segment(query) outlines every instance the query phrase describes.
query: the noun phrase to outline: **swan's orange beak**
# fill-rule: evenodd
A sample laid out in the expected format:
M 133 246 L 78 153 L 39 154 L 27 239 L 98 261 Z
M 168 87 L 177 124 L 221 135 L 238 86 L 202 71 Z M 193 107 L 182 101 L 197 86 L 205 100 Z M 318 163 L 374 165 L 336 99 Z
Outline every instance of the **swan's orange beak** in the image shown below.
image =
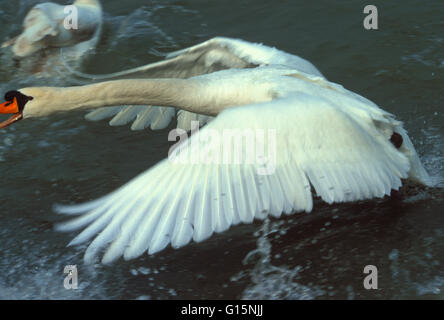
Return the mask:
M 0 123 L 0 129 L 1 129 L 21 119 L 22 119 L 22 113 L 20 110 L 16 97 L 14 97 L 12 101 L 8 101 L 1 104 L 0 105 L 0 114 L 13 114 L 8 120 L 1 122 Z
M 0 113 L 5 114 L 17 113 L 19 112 L 19 108 L 17 100 L 14 96 L 13 101 L 8 101 L 1 104 L 0 105 Z

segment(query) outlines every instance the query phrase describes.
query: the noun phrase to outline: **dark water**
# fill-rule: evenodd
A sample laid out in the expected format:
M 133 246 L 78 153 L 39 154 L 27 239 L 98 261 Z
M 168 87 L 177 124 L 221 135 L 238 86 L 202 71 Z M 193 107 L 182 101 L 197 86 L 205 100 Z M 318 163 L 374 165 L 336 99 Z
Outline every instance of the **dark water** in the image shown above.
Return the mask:
M 106 194 L 165 157 L 168 149 L 167 130 L 156 132 L 131 132 L 127 127 L 109 127 L 106 122 L 94 123 L 86 122 L 81 111 L 43 119 L 23 121 L 0 132 L 0 298 L 27 299 L 137 299 L 283 298 L 290 299 L 444 299 L 444 154 L 444 50 L 444 3 L 440 1 L 372 1 L 379 8 L 379 31 L 366 31 L 362 26 L 364 1 L 252 1 L 176 1 L 108 0 L 103 3 L 105 14 L 105 29 L 97 51 L 83 63 L 83 72 L 106 73 L 157 61 L 158 53 L 186 47 L 218 35 L 236 37 L 268 44 L 309 59 L 330 79 L 373 100 L 404 122 L 427 169 L 438 186 L 432 190 L 408 185 L 390 198 L 379 200 L 329 206 L 317 200 L 312 214 L 299 214 L 271 222 L 237 226 L 200 244 L 191 244 L 179 250 L 167 249 L 153 256 L 147 256 L 128 262 L 120 261 L 111 266 L 83 266 L 82 256 L 86 246 L 65 248 L 74 235 L 57 233 L 52 230 L 53 223 L 62 219 L 51 210 L 53 204 L 84 201 Z M 0 92 L 29 85 L 62 84 L 61 79 L 38 79 L 21 72 L 3 49 L 0 53 Z M 26 12 L 39 1 L 0 1 L 0 41 L 17 34 Z M 63 266 L 74 264 L 79 266 L 79 289 L 73 292 L 63 288 Z M 379 290 L 363 289 L 364 265 L 376 265 L 379 272 Z

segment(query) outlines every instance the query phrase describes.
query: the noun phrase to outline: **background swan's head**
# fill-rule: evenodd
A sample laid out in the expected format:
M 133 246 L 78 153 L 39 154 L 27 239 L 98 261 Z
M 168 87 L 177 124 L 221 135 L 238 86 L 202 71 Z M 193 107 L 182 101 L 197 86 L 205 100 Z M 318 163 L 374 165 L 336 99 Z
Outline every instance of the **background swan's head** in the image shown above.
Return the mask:
M 19 35 L 12 48 L 14 55 L 18 57 L 26 57 L 48 46 L 48 38 L 57 36 L 57 31 L 55 23 L 51 21 L 44 15 L 40 14 L 41 10 L 34 8 L 29 13 L 25 20 L 25 26 L 23 32 Z
M 91 40 L 100 33 L 102 15 L 100 2 L 97 0 L 77 0 L 73 4 L 76 8 L 76 28 L 67 28 L 64 23 L 72 18 L 68 14 L 74 11 L 66 11 L 66 6 L 48 2 L 37 4 L 29 11 L 24 20 L 22 33 L 15 38 L 3 43 L 2 47 L 12 46 L 12 51 L 15 56 L 19 58 L 23 58 L 31 55 L 43 49 L 70 47 L 85 41 Z

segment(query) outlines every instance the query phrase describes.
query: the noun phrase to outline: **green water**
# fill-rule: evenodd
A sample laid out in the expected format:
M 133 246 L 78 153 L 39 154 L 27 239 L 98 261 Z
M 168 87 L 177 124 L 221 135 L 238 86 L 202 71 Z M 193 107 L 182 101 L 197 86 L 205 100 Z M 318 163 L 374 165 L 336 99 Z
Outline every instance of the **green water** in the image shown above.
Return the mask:
M 109 127 L 106 122 L 90 123 L 83 119 L 83 111 L 57 115 L 44 119 L 23 121 L 0 132 L 0 298 L 31 299 L 149 298 L 154 299 L 312 298 L 321 299 L 443 299 L 444 281 L 444 190 L 444 124 L 444 3 L 440 1 L 373 1 L 379 11 L 379 31 L 367 31 L 363 27 L 365 1 L 165 1 L 103 0 L 105 16 L 104 32 L 96 53 L 84 61 L 83 72 L 107 73 L 160 60 L 156 52 L 167 52 L 192 45 L 216 36 L 226 36 L 264 43 L 301 56 L 313 62 L 326 77 L 374 101 L 403 121 L 427 169 L 437 184 L 437 188 L 406 187 L 386 199 L 329 206 L 317 200 L 312 214 L 299 214 L 271 222 L 264 238 L 262 222 L 237 226 L 200 244 L 191 244 L 179 250 L 167 249 L 151 257 L 146 255 L 131 262 L 120 261 L 111 266 L 83 266 L 82 257 L 86 246 L 65 247 L 75 234 L 55 233 L 52 224 L 62 219 L 52 211 L 52 204 L 86 201 L 108 193 L 165 157 L 169 147 L 167 135 L 170 128 L 159 132 L 132 132 L 126 127 Z M 31 85 L 64 84 L 60 79 L 39 79 L 26 75 L 3 49 L 0 53 L 0 92 Z M 39 1 L 0 1 L 0 41 L 17 34 L 26 12 Z M 73 292 L 63 288 L 63 266 L 78 264 L 80 288 Z M 364 265 L 378 266 L 379 290 L 364 290 Z

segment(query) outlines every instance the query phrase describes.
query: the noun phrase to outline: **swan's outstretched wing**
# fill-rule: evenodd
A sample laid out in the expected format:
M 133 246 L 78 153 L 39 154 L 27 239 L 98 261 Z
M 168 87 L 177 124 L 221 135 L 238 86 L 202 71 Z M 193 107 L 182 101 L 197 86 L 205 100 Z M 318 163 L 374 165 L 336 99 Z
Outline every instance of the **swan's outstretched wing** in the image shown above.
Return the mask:
M 102 198 L 86 204 L 58 207 L 59 213 L 84 215 L 58 226 L 58 230 L 69 231 L 85 228 L 70 244 L 80 244 L 94 237 L 85 254 L 85 262 L 93 262 L 101 250 L 107 249 L 102 262 L 109 263 L 122 256 L 126 259 L 136 258 L 146 251 L 151 255 L 163 249 L 170 243 L 175 249 L 185 245 L 193 239 L 199 241 L 205 240 L 215 232 L 221 232 L 238 223 L 250 223 L 256 218 L 262 219 L 268 215 L 278 217 L 283 213 L 288 213 L 312 210 L 312 186 L 318 196 L 329 203 L 381 197 L 400 187 L 402 178 L 407 178 L 411 164 L 405 153 L 416 154 L 414 150 L 396 149 L 389 140 L 393 130 L 402 129 L 400 124 L 387 113 L 377 108 L 357 108 L 340 106 L 327 99 L 301 93 L 269 102 L 233 108 L 224 111 L 213 121 L 177 148 L 172 154 L 176 155 L 175 161 L 168 159 L 162 161 L 117 190 Z M 403 129 L 400 133 L 404 139 L 408 139 Z
M 311 75 L 323 77 L 320 71 L 310 62 L 298 56 L 290 54 L 275 48 L 258 43 L 253 43 L 242 40 L 223 37 L 217 37 L 197 45 L 168 54 L 167 57 L 171 59 L 193 55 L 198 55 L 204 58 L 203 62 L 207 65 L 221 64 L 233 68 L 240 68 L 237 65 L 244 63 L 251 67 L 267 65 L 280 65 L 306 73 Z
M 252 68 L 265 65 L 280 65 L 309 74 L 323 77 L 319 70 L 307 60 L 280 50 L 257 43 L 252 43 L 238 39 L 233 39 L 221 37 L 217 37 L 197 45 L 167 54 L 165 60 L 135 68 L 114 73 L 102 75 L 95 75 L 82 73 L 71 69 L 67 66 L 71 73 L 81 79 L 94 80 L 107 80 L 147 78 L 188 78 L 227 69 L 238 68 Z
M 264 65 L 280 65 L 312 75 L 323 77 L 321 73 L 309 62 L 299 57 L 262 44 L 252 43 L 236 39 L 217 37 L 192 47 L 171 53 L 166 56 L 166 60 L 150 64 L 140 67 L 115 73 L 103 75 L 91 75 L 80 73 L 71 69 L 72 74 L 90 80 L 110 80 L 130 78 L 188 78 L 227 69 L 238 68 L 252 68 Z M 132 111 L 126 107 L 115 113 L 119 109 L 107 110 L 96 110 L 87 115 L 87 119 L 95 121 L 114 116 L 121 117 L 120 112 L 131 113 L 140 123 L 132 126 L 132 130 L 142 129 L 148 127 L 158 119 L 154 118 L 160 112 L 151 112 L 151 117 L 143 117 L 144 123 L 139 119 L 142 112 L 149 113 L 148 109 L 155 109 L 159 107 L 146 106 L 145 108 L 131 107 Z M 198 118 L 201 126 L 210 121 L 213 117 L 203 117 L 183 110 L 178 116 L 178 128 L 190 128 L 190 120 Z M 113 120 L 109 123 L 114 123 L 128 124 Z

